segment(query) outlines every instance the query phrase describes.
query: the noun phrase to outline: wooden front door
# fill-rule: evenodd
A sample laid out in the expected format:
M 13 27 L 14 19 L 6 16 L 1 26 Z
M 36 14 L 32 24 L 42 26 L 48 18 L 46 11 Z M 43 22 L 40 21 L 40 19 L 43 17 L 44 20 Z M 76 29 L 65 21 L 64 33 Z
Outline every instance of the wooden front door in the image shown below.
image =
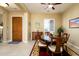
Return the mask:
M 22 41 L 22 17 L 12 17 L 12 41 L 19 41 L 17 42 Z

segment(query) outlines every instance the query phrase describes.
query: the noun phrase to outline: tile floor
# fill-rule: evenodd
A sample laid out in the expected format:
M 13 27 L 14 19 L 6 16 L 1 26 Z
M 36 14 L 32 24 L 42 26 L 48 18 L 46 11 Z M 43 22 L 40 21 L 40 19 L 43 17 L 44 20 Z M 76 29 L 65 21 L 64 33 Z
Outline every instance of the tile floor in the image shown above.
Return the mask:
M 22 42 L 18 44 L 9 44 L 5 43 L 4 45 L 4 43 L 0 43 L 0 56 L 29 56 L 31 52 L 33 46 L 35 42 L 36 41 L 31 41 L 27 43 L 22 43 Z

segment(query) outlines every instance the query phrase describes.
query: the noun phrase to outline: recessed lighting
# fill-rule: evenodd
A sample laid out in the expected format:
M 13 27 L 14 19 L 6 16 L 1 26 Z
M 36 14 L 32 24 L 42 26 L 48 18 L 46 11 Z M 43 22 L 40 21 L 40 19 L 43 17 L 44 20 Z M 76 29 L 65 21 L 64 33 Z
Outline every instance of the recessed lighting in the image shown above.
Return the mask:
M 0 29 L 3 29 L 3 26 L 0 26 Z
M 5 3 L 0 3 L 0 6 L 6 7 L 9 6 Z

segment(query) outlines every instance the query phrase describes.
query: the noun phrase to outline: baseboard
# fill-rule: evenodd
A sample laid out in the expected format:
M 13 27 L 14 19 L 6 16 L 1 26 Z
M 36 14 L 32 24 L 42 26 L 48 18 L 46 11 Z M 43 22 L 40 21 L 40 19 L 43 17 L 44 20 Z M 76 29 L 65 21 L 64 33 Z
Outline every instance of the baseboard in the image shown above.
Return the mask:
M 79 56 L 79 47 L 78 47 L 71 43 L 68 43 L 67 46 L 67 52 L 72 56 Z

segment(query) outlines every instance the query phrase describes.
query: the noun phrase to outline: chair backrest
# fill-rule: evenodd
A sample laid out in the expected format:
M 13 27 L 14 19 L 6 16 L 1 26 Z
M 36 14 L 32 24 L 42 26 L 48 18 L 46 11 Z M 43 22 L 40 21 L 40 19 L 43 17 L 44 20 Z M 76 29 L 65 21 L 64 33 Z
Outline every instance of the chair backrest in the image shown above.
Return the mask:
M 43 33 L 41 32 L 37 32 L 36 34 L 36 38 L 37 40 L 41 40 L 41 37 Z
M 51 46 L 53 42 L 53 34 L 51 32 L 49 36 L 51 39 Z
M 71 35 L 67 33 L 63 33 L 62 37 L 62 41 L 63 43 L 67 43 L 68 40 L 70 36 Z

